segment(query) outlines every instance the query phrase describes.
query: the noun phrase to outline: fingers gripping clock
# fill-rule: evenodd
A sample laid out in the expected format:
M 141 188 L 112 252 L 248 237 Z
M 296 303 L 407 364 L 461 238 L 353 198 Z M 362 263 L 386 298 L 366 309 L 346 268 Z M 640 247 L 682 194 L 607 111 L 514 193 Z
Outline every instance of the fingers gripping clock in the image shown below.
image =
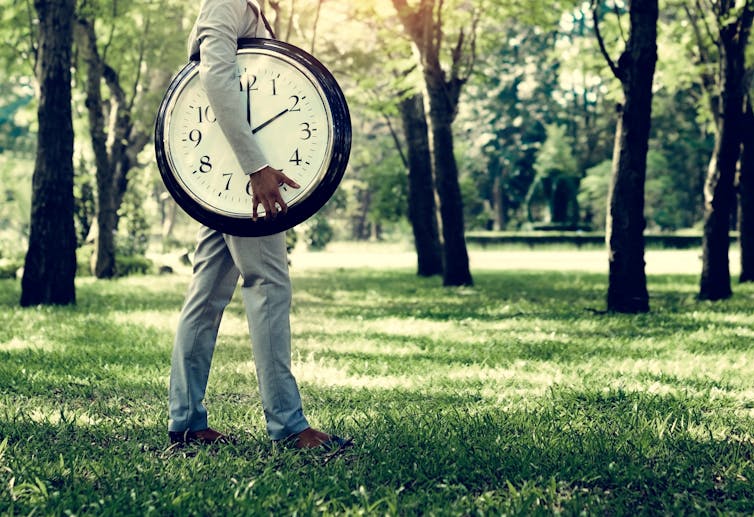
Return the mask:
M 172 80 L 158 112 L 155 134 L 155 147 L 158 166 L 165 185 L 178 204 L 190 215 L 201 223 L 225 233 L 243 236 L 269 235 L 288 229 L 312 216 L 329 200 L 342 179 L 349 158 L 351 141 L 351 121 L 345 97 L 331 73 L 313 57 L 301 49 L 281 41 L 255 38 L 239 41 L 237 57 L 239 73 L 238 105 L 272 167 L 283 172 L 292 182 L 280 182 L 280 196 L 288 208 L 286 213 L 266 218 L 264 209 L 260 204 L 257 219 L 252 219 L 253 197 L 248 175 L 242 169 L 217 123 L 199 79 L 197 62 L 189 62 Z

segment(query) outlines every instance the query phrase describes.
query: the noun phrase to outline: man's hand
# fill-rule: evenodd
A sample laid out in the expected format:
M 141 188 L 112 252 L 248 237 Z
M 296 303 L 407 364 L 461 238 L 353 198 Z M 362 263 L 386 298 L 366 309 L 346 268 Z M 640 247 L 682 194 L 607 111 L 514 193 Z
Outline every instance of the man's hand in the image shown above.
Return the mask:
M 280 186 L 287 185 L 293 188 L 301 188 L 298 184 L 287 176 L 280 170 L 268 166 L 250 175 L 249 180 L 252 192 L 252 201 L 253 205 L 252 218 L 255 222 L 258 217 L 258 207 L 261 204 L 265 212 L 265 220 L 274 217 L 279 213 L 286 213 L 287 206 L 280 192 Z

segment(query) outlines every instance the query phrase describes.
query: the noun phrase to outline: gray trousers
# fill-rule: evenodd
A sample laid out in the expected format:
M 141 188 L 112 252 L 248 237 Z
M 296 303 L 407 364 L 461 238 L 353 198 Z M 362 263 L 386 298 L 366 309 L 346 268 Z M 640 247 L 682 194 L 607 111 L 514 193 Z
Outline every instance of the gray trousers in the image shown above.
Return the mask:
M 169 431 L 203 430 L 208 427 L 206 409 L 203 404 L 213 354 L 222 314 L 232 297 L 240 275 L 243 280 L 242 292 L 250 333 L 262 405 L 269 435 L 275 441 L 307 429 L 308 424 L 303 414 L 297 383 L 291 372 L 291 340 L 289 319 L 291 292 L 284 233 L 266 237 L 234 237 L 203 227 L 200 231 L 195 255 L 193 276 L 179 320 L 172 356 L 169 395 Z

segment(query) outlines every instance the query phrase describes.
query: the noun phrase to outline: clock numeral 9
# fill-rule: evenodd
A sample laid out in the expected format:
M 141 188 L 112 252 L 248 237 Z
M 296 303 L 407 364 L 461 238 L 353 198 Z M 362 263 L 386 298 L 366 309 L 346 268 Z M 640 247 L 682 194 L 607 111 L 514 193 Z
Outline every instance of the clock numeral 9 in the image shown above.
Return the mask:
M 189 141 L 193 143 L 196 149 L 197 146 L 198 147 L 201 142 L 202 138 L 202 134 L 200 130 L 196 129 L 194 129 L 189 132 L 188 137 L 187 139 L 184 139 L 184 141 Z
M 205 155 L 200 158 L 200 164 L 198 168 L 192 172 L 195 174 L 198 172 L 202 174 L 206 174 L 212 171 L 212 165 L 209 156 Z

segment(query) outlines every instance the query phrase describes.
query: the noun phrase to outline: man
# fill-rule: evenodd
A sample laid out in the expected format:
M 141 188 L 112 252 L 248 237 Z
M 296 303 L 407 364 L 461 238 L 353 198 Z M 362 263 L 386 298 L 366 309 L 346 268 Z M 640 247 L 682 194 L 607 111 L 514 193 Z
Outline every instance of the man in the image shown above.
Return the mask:
M 234 237 L 203 226 L 200 231 L 194 261 L 194 274 L 177 328 L 171 364 L 169 404 L 169 438 L 172 443 L 200 442 L 211 443 L 228 441 L 226 436 L 208 426 L 206 409 L 203 404 L 212 356 L 223 311 L 231 299 L 240 275 L 242 279 L 242 291 L 251 337 L 258 380 L 268 434 L 273 441 L 283 440 L 298 448 L 335 448 L 350 445 L 350 441 L 310 428 L 303 414 L 298 387 L 290 369 L 291 362 L 289 317 L 291 292 L 284 233 L 265 237 Z M 272 32 L 255 0 L 204 0 L 188 41 L 189 56 L 200 53 L 199 76 L 207 94 L 216 119 L 249 179 L 253 192 L 252 209 L 255 220 L 261 203 L 268 218 L 288 210 L 278 187 L 284 184 L 297 189 L 299 185 L 268 163 L 237 103 L 239 78 L 236 57 L 238 38 L 272 37 Z

